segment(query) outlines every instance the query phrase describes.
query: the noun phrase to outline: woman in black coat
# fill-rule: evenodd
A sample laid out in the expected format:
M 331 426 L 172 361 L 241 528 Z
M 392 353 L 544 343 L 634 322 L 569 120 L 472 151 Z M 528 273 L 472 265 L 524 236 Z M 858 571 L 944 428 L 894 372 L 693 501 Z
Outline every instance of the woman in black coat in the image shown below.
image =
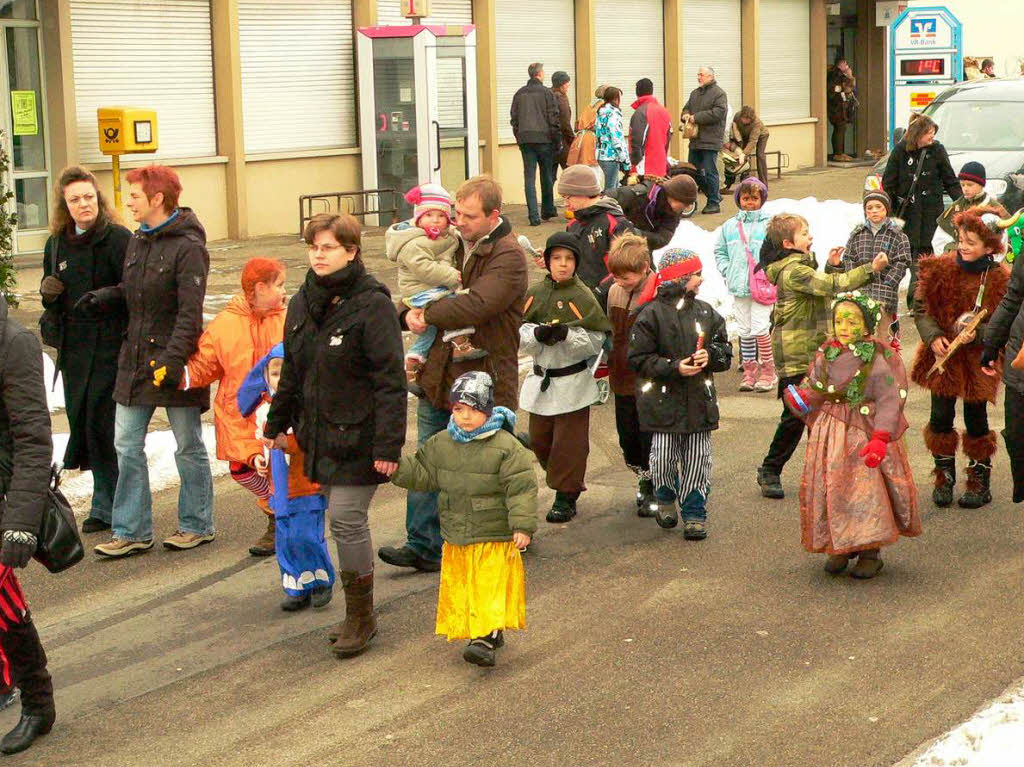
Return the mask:
M 890 153 L 882 181 L 883 189 L 892 200 L 894 213 L 905 221 L 904 230 L 911 244 L 910 282 L 907 295 L 908 307 L 912 308 L 917 276 L 918 257 L 932 254 L 932 239 L 937 227 L 937 221 L 944 209 L 943 192 L 956 200 L 962 193 L 956 174 L 952 169 L 946 149 L 934 138 L 938 127 L 930 118 L 921 114 L 912 121 L 905 135 Z
M 92 174 L 79 166 L 63 170 L 55 191 L 56 201 L 43 262 L 44 276 L 40 289 L 45 310 L 59 314 L 63 331 L 58 350 L 58 367 L 62 376 L 70 434 L 63 461 L 65 467 L 92 471 L 94 487 L 90 512 L 81 529 L 87 533 L 110 529 L 113 499 L 118 477 L 118 467 L 114 444 L 115 404 L 112 397 L 117 373 L 118 354 L 128 317 L 123 304 L 96 318 L 71 313 L 76 302 L 88 291 L 120 284 L 125 253 L 132 232 L 116 222 L 116 215 L 108 205 Z
M 373 607 L 373 552 L 368 521 L 368 509 L 376 488 L 395 472 L 405 438 L 407 400 L 400 324 L 387 288 L 367 273 L 360 255 L 361 225 L 348 214 L 320 214 L 311 218 L 304 232 L 311 267 L 302 286 L 289 303 L 285 326 L 285 355 L 279 385 L 268 414 L 264 435 L 266 444 L 285 448 L 287 429 L 292 428 L 305 455 L 304 466 L 308 478 L 321 484 L 327 499 L 331 531 L 338 548 L 341 577 L 346 599 L 346 619 L 330 633 L 335 654 L 345 658 L 363 651 L 377 630 Z

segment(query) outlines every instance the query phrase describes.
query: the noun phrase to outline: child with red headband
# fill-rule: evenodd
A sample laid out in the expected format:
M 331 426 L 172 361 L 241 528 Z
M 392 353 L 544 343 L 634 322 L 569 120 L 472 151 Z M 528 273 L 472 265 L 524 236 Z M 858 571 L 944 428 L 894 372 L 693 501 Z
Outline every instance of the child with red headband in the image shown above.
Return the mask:
M 659 525 L 668 530 L 679 524 L 675 504 L 679 504 L 687 541 L 706 538 L 706 505 L 710 487 L 712 464 L 710 432 L 718 427 L 719 407 L 711 373 L 728 371 L 732 353 L 724 319 L 708 304 L 695 298 L 702 279 L 702 265 L 698 256 L 690 250 L 670 249 L 663 254 L 657 274 L 648 283 L 640 299 L 641 309 L 633 326 L 629 347 L 629 364 L 637 372 L 636 397 L 641 430 L 653 433 L 650 464 L 658 510 L 655 516 Z
M 392 225 L 385 233 L 385 249 L 387 257 L 398 264 L 398 286 L 403 304 L 410 308 L 422 308 L 439 299 L 450 295 L 461 288 L 461 271 L 453 264 L 459 241 L 451 227 L 451 195 L 441 185 L 429 183 L 414 188 L 405 195 L 405 200 L 415 207 L 412 219 Z M 418 382 L 418 377 L 437 334 L 437 328 L 429 325 L 425 333 L 419 334 L 406 354 L 405 365 L 408 391 L 422 397 L 424 393 Z M 476 329 L 469 327 L 445 332 L 444 341 L 452 343 L 452 360 L 456 363 L 479 359 L 487 356 L 487 351 L 474 346 L 469 339 Z

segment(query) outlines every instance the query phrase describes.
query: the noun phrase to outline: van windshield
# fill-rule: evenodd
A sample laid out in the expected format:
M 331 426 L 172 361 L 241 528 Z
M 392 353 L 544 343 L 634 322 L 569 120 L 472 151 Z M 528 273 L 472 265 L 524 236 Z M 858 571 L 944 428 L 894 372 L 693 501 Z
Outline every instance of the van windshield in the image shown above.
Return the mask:
M 938 125 L 937 139 L 949 150 L 999 150 L 1008 151 L 1024 149 L 1024 102 L 958 101 L 946 100 L 925 111 Z

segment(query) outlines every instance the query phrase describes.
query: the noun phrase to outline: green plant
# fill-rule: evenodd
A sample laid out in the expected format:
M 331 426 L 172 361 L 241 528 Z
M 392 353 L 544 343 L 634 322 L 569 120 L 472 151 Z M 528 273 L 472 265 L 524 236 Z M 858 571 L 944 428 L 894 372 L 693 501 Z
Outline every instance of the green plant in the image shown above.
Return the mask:
M 18 281 L 13 259 L 13 240 L 17 223 L 17 214 L 8 212 L 9 203 L 14 197 L 14 193 L 9 184 L 9 176 L 10 160 L 3 131 L 0 131 L 0 288 L 9 305 L 16 308 L 19 304 L 18 295 Z

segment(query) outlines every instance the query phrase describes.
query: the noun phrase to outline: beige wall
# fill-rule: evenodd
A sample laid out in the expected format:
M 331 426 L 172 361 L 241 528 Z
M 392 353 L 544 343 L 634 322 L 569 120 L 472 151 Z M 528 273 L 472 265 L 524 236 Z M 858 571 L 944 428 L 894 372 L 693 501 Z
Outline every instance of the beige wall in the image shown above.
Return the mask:
M 769 125 L 770 136 L 767 147 L 768 151 L 780 150 L 789 155 L 789 168 L 783 171 L 792 171 L 816 165 L 815 152 L 815 137 L 816 121 L 796 124 Z

